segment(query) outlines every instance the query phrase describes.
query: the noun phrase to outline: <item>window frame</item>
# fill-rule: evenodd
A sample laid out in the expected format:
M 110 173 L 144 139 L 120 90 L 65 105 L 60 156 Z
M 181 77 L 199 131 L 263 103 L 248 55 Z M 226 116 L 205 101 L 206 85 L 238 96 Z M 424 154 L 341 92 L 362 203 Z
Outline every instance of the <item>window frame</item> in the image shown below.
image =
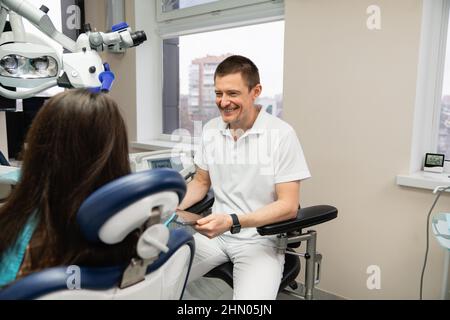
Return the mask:
M 422 28 L 421 33 L 416 95 L 410 168 L 410 174 L 422 171 L 424 157 L 425 153 L 437 153 L 438 144 L 444 74 L 447 40 L 447 35 L 449 31 L 450 0 L 438 0 L 434 1 L 425 1 L 423 5 Z
M 397 185 L 432 190 L 449 182 L 448 173 L 440 175 L 436 173 L 428 174 L 422 170 L 426 153 L 435 153 L 438 147 L 440 117 L 447 38 L 449 30 L 450 0 L 423 1 L 422 26 L 420 40 L 419 60 L 417 74 L 416 96 L 409 171 L 407 174 L 399 174 L 396 178 Z
M 163 104 L 162 100 L 163 86 L 163 40 L 171 38 L 192 34 L 252 25 L 269 22 L 284 20 L 284 0 L 259 0 L 250 5 L 235 7 L 220 11 L 214 10 L 198 15 L 188 16 L 174 20 L 157 21 L 158 8 L 161 8 L 159 0 L 154 3 L 147 1 L 135 1 L 135 9 L 136 29 L 145 29 L 150 40 L 145 43 L 136 50 L 136 101 L 137 105 L 136 116 L 136 135 L 137 141 L 132 142 L 132 146 L 142 149 L 146 148 L 154 150 L 184 142 L 189 144 L 198 142 L 198 138 L 186 140 L 186 137 L 163 133 Z M 149 16 L 155 17 L 149 20 Z M 227 2 L 231 0 L 221 0 Z
M 279 0 L 225 0 L 227 1 L 219 0 L 215 2 L 197 5 L 190 7 L 164 12 L 163 9 L 162 0 L 157 0 L 156 3 L 157 8 L 157 12 L 156 17 L 158 22 L 170 21 L 171 20 L 186 18 L 199 15 L 212 13 L 212 12 L 216 13 L 225 10 L 250 6 L 257 4 L 265 3 L 270 2 L 279 2 Z
M 190 138 L 190 134 L 187 133 L 183 134 L 178 134 L 177 131 L 179 128 L 175 129 L 175 133 L 170 134 L 166 132 L 164 134 L 164 127 L 159 137 L 161 140 L 168 141 L 181 139 L 182 140 L 186 138 L 186 134 Z M 231 28 L 242 27 L 267 23 L 280 21 L 284 21 L 284 17 L 285 16 L 281 17 L 277 15 L 271 18 L 264 19 L 264 22 L 259 21 L 255 23 L 256 22 L 248 22 L 244 25 L 234 26 L 234 25 L 230 27 L 218 29 L 219 30 L 225 30 Z M 187 34 L 183 31 L 182 35 L 175 36 L 174 37 L 172 33 L 169 38 L 170 39 L 177 37 L 181 37 Z M 196 32 L 193 34 L 201 33 L 212 32 L 208 29 L 200 32 Z M 197 141 L 198 135 L 192 138 L 195 141 Z M 163 110 L 163 115 L 165 106 L 164 103 L 162 106 Z M 163 36 L 162 41 L 168 38 Z M 196 130 L 194 131 L 198 133 L 200 131 Z M 212 73 L 214 75 L 215 68 Z M 214 103 L 215 105 L 215 99 L 213 99 Z M 164 88 L 162 88 L 162 89 L 164 93 Z M 164 74 L 162 76 L 164 79 Z M 215 85 L 212 83 L 213 87 Z M 163 57 L 164 59 L 164 54 Z

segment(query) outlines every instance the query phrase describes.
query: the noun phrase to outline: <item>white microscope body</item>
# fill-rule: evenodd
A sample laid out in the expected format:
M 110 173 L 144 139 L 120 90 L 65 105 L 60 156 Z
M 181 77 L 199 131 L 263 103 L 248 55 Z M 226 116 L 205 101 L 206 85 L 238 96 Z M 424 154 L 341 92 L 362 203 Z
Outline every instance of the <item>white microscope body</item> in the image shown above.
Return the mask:
M 39 9 L 26 0 L 0 0 L 0 84 L 4 86 L 0 88 L 0 95 L 10 99 L 23 99 L 31 97 L 43 91 L 56 86 L 67 88 L 89 88 L 101 91 L 109 91 L 115 76 L 109 69 L 109 65 L 103 63 L 98 51 L 103 51 L 106 46 L 115 52 L 122 52 L 126 49 L 139 45 L 147 40 L 145 32 L 141 31 L 133 32 L 125 22 L 113 26 L 112 32 L 92 32 L 89 28 L 74 41 L 56 29 L 51 20 L 47 14 L 48 8 L 43 6 Z M 43 39 L 25 31 L 22 19 L 23 17 L 30 22 L 48 38 Z M 3 32 L 8 16 L 12 31 Z M 57 50 L 54 41 L 68 51 L 67 53 Z M 28 90 L 13 91 L 3 87 L 23 88 Z

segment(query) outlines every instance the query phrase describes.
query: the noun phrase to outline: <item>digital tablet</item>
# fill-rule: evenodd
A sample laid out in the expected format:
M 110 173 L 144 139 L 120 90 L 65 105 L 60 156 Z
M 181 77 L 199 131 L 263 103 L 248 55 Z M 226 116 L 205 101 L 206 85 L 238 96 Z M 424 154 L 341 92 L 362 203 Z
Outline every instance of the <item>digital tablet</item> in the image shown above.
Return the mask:
M 182 225 L 187 225 L 191 226 L 196 224 L 199 219 L 204 218 L 199 214 L 197 214 L 185 211 L 176 211 L 177 217 L 174 222 L 179 224 Z

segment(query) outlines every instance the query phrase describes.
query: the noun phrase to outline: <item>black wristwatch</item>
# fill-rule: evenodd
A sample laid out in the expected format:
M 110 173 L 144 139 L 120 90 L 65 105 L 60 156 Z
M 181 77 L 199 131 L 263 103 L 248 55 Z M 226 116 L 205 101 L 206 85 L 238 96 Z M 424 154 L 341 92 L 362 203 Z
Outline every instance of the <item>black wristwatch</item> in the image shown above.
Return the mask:
M 239 233 L 241 229 L 241 226 L 237 215 L 235 214 L 230 214 L 231 218 L 232 218 L 233 224 L 230 230 L 231 233 L 234 234 Z

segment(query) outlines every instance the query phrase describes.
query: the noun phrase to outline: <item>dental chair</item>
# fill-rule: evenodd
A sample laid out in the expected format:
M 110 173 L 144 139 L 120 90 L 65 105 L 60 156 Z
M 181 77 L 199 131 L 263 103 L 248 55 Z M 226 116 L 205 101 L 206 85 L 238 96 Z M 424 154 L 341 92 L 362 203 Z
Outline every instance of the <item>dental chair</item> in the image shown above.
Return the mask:
M 313 230 L 302 231 L 302 230 L 335 219 L 337 216 L 338 211 L 335 207 L 327 205 L 319 205 L 303 208 L 299 208 L 295 219 L 264 226 L 257 228 L 258 233 L 263 236 L 270 235 L 277 235 L 277 244 L 280 253 L 285 253 L 285 261 L 283 274 L 279 289 L 280 292 L 299 298 L 307 300 L 313 300 L 314 286 L 320 282 L 320 270 L 322 259 L 322 255 L 316 251 L 317 232 Z M 227 283 L 230 287 L 233 287 L 233 263 L 229 261 L 213 269 L 204 276 L 208 278 L 217 278 L 222 280 Z M 214 201 L 214 194 L 211 189 L 203 200 L 186 210 L 192 212 L 204 215 L 209 214 Z M 302 287 L 299 294 L 293 291 L 298 289 L 298 285 L 296 279 L 300 272 L 301 266 L 299 257 L 303 257 L 306 261 L 305 273 L 304 274 L 305 283 Z M 306 249 L 305 253 L 298 253 L 294 249 L 300 247 L 302 241 L 306 241 Z
M 77 214 L 77 220 L 84 236 L 93 245 L 102 242 L 110 245 L 120 243 L 129 234 L 138 228 L 143 231 L 137 243 L 137 255 L 129 263 L 106 267 L 66 266 L 56 267 L 34 273 L 13 283 L 0 291 L 0 299 L 81 299 L 85 300 L 112 299 L 181 299 L 186 284 L 195 250 L 194 239 L 187 231 L 180 229 L 170 231 L 161 223 L 161 217 L 172 214 L 185 195 L 186 187 L 184 179 L 178 172 L 168 169 L 157 169 L 127 175 L 109 183 L 100 188 L 85 200 Z

